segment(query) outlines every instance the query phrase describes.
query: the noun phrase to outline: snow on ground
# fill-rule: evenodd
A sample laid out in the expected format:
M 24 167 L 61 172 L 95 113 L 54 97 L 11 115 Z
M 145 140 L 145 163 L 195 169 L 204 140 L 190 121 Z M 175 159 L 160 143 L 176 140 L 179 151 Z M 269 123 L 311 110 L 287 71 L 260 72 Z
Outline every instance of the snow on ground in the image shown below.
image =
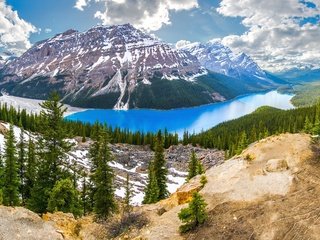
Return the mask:
M 177 189 L 185 183 L 186 179 L 185 177 L 176 176 L 168 175 L 168 182 L 167 184 L 168 190 L 171 194 L 172 193 L 176 192 Z
M 141 205 L 144 197 L 144 189 L 147 182 L 148 174 L 139 172 L 137 170 L 141 165 L 143 163 L 138 162 L 134 168 L 129 168 L 115 161 L 113 161 L 108 164 L 116 171 L 125 172 L 135 176 L 135 180 L 130 179 L 130 183 L 132 190 L 131 204 L 136 205 Z M 70 166 L 76 164 L 82 168 L 87 169 L 89 172 L 91 166 L 89 158 L 89 153 L 88 149 L 81 149 L 77 148 L 77 141 L 73 139 L 68 141 L 74 143 L 74 149 L 67 154 L 68 159 L 67 162 Z M 175 192 L 180 186 L 184 184 L 187 173 L 185 172 L 179 171 L 174 168 L 168 168 L 168 191 L 171 193 Z M 122 198 L 124 197 L 125 193 L 124 185 L 122 186 L 117 186 L 115 190 L 115 195 Z M 19 127 L 14 126 L 14 134 L 17 143 L 20 138 L 21 130 Z M 36 139 L 36 136 L 32 134 L 27 131 L 25 131 L 24 137 L 25 141 L 29 141 L 29 138 Z M 0 146 L 2 153 L 4 150 L 5 139 L 3 134 L 0 134 Z M 115 179 L 120 180 L 121 184 L 125 182 L 127 178 L 117 175 Z M 6 123 L 0 123 L 8 130 L 11 124 Z M 79 187 L 81 183 L 82 179 L 79 179 Z
M 39 104 L 43 102 L 43 100 L 39 100 L 12 96 L 5 94 L 3 94 L 0 98 L 0 103 L 2 104 L 6 103 L 8 106 L 12 106 L 16 109 L 24 109 L 29 113 L 39 114 L 41 109 L 40 105 Z M 67 111 L 64 116 L 67 116 L 77 112 L 88 110 L 86 109 L 73 107 L 68 105 L 64 105 L 67 107 Z
M 141 205 L 144 197 L 144 189 L 147 182 L 148 174 L 139 172 L 137 170 L 141 163 L 138 162 L 134 168 L 129 169 L 125 166 L 115 161 L 111 161 L 113 162 L 109 162 L 109 166 L 117 172 L 133 174 L 138 181 L 134 180 L 130 177 L 129 183 L 130 183 L 132 189 L 131 204 L 136 205 Z M 186 172 L 179 171 L 174 168 L 168 168 L 168 181 L 167 185 L 169 193 L 174 193 L 178 188 L 184 184 L 187 174 Z M 90 167 L 90 162 L 88 158 L 88 150 L 73 150 L 69 155 L 71 161 L 76 161 L 80 165 L 89 169 Z M 116 181 L 121 183 L 122 186 L 117 186 L 115 190 L 115 195 L 119 197 L 123 198 L 125 194 L 124 183 L 127 179 L 124 177 L 116 174 Z

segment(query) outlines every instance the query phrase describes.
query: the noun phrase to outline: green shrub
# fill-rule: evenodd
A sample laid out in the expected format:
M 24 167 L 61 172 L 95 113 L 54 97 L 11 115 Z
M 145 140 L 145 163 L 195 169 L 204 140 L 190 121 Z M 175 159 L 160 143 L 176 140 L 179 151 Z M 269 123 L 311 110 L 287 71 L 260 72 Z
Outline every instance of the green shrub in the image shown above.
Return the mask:
M 179 219 L 185 224 L 181 225 L 179 229 L 181 233 L 184 233 L 192 230 L 205 222 L 207 218 L 206 208 L 207 204 L 206 205 L 205 201 L 201 195 L 197 192 L 195 192 L 192 199 L 187 208 L 181 209 L 181 210 L 178 214 Z

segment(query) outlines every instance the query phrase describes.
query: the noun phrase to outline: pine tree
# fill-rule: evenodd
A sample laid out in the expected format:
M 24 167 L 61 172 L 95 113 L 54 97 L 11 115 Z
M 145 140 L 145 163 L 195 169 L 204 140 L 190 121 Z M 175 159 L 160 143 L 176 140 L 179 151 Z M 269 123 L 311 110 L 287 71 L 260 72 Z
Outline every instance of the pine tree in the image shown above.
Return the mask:
M 87 174 L 84 169 L 82 175 L 82 184 L 81 197 L 83 213 L 85 215 L 89 212 L 90 208 L 89 203 L 89 196 L 87 180 Z
M 5 162 L 4 174 L 3 189 L 3 204 L 9 206 L 17 206 L 19 203 L 19 183 L 18 170 L 16 152 L 15 140 L 13 127 L 11 124 L 8 132 L 5 137 L 6 138 L 5 147 L 5 152 L 4 156 Z
M 245 131 L 243 131 L 240 136 L 239 142 L 237 147 L 236 154 L 241 154 L 241 153 L 247 146 L 248 142 L 247 144 L 247 136 Z
M 187 208 L 181 209 L 181 210 L 178 215 L 179 219 L 185 224 L 180 226 L 180 232 L 184 233 L 188 231 L 192 230 L 205 222 L 207 218 L 206 207 L 207 205 L 204 200 L 202 196 L 197 192 L 195 192 L 194 194 L 193 192 L 193 197 Z
M 20 140 L 18 146 L 18 165 L 19 171 L 20 187 L 19 191 L 21 196 L 22 202 L 22 204 L 25 204 L 26 196 L 26 178 L 25 180 L 26 168 L 25 144 L 24 135 L 25 135 L 21 122 L 20 125 L 21 129 L 20 136 Z
M 310 133 L 312 132 L 313 125 L 311 121 L 310 121 L 308 116 L 306 116 L 303 130 L 305 131 L 303 132 Z
M 204 173 L 204 169 L 203 165 L 200 160 L 201 159 L 198 159 L 197 166 L 197 174 L 200 175 Z
M 159 201 L 159 189 L 155 173 L 153 160 L 149 163 L 148 172 L 148 182 L 145 190 L 145 194 L 143 202 L 143 204 L 148 204 L 155 203 Z
M 159 191 L 158 201 L 159 200 L 165 199 L 168 195 L 169 193 L 167 189 L 167 172 L 166 162 L 164 154 L 163 141 L 162 136 L 160 130 L 159 132 L 155 142 L 155 154 L 153 162 L 154 171 L 155 177 Z
M 41 125 L 42 133 L 41 135 L 42 139 L 41 143 L 44 145 L 43 150 L 41 154 L 43 159 L 49 163 L 52 170 L 50 176 L 53 186 L 57 180 L 62 177 L 65 173 L 62 172 L 61 166 L 63 163 L 63 159 L 65 159 L 66 155 L 70 150 L 72 145 L 65 139 L 68 137 L 67 132 L 63 123 L 63 116 L 67 109 L 60 101 L 59 95 L 56 93 L 52 93 L 47 101 L 40 104 L 42 108 L 40 115 L 42 123 Z
M 196 176 L 204 173 L 204 169 L 202 164 L 200 160 L 198 159 L 194 150 L 192 150 L 189 162 L 188 171 L 187 181 Z
M 63 179 L 57 181 L 50 194 L 50 195 L 48 203 L 48 210 L 52 212 L 57 211 L 61 211 L 66 213 L 70 213 L 75 214 L 73 215 L 77 217 L 82 215 L 80 200 L 78 191 L 74 188 L 73 183 L 70 179 Z
M 38 154 L 39 158 L 37 175 L 35 184 L 31 192 L 31 197 L 28 202 L 28 207 L 35 212 L 42 213 L 47 210 L 49 196 L 51 191 L 58 179 L 63 179 L 69 177 L 70 173 L 66 169 L 62 167 L 67 152 L 70 151 L 72 145 L 66 141 L 67 135 L 66 126 L 63 120 L 63 115 L 66 111 L 66 109 L 60 101 L 59 97 L 57 93 L 52 93 L 47 101 L 40 104 L 42 108 L 40 115 L 41 122 L 40 126 L 41 134 L 38 140 Z
M 192 150 L 190 160 L 189 159 L 188 173 L 187 180 L 189 180 L 197 175 L 198 175 L 198 160 L 197 158 L 194 150 Z
M 26 163 L 25 183 L 25 198 L 28 200 L 31 196 L 31 190 L 35 184 L 36 178 L 36 166 L 37 166 L 35 149 L 35 145 L 33 141 L 30 136 L 28 144 L 27 165 Z
M 167 189 L 167 172 L 166 163 L 164 155 L 163 143 L 161 133 L 161 131 L 159 131 L 155 141 L 155 145 L 154 147 L 155 151 L 155 155 L 153 160 L 149 163 L 148 174 L 148 183 L 145 192 L 145 196 L 143 202 L 145 204 L 154 203 L 167 197 L 169 193 Z
M 3 183 L 4 179 L 4 167 L 2 153 L 1 148 L 0 150 L 0 206 L 3 202 L 3 187 L 4 181 Z
M 124 201 L 123 212 L 124 214 L 122 215 L 129 214 L 131 212 L 132 208 L 131 204 L 130 201 L 131 203 L 131 198 L 132 194 L 131 190 L 130 177 L 128 173 L 127 173 L 125 185 L 125 194 Z
M 82 141 L 83 143 L 86 142 L 86 134 L 85 127 L 83 127 L 82 130 Z
M 112 170 L 108 163 L 113 160 L 110 150 L 108 146 L 109 141 L 109 137 L 107 132 L 104 128 L 100 133 L 98 138 L 90 150 L 91 160 L 95 170 L 91 176 L 95 188 L 94 193 L 94 211 L 98 219 L 102 220 L 106 220 L 111 213 L 115 212 L 117 208 L 116 203 L 114 197 L 114 189 L 113 185 L 114 175 Z
M 318 110 L 318 107 L 316 110 L 315 119 L 311 132 L 314 135 L 319 135 L 320 133 L 320 112 L 317 112 L 320 111 L 320 109 Z

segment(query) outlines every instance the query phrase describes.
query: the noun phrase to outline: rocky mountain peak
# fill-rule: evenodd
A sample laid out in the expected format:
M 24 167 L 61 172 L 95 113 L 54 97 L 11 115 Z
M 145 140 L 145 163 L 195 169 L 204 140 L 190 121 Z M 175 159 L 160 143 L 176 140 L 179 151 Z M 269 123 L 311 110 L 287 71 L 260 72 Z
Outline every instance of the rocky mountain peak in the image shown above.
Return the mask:
M 79 98 L 94 98 L 111 93 L 117 95 L 113 107 L 117 109 L 127 109 L 130 101 L 130 95 L 141 84 L 148 85 L 152 84 L 152 79 L 157 78 L 168 80 L 179 79 L 192 81 L 193 76 L 206 73 L 195 56 L 183 50 L 176 50 L 172 46 L 153 37 L 135 28 L 129 24 L 109 26 L 96 26 L 85 32 L 79 32 L 72 29 L 36 44 L 21 56 L 5 66 L 3 73 L 3 83 L 7 84 L 12 81 L 20 84 L 37 85 L 39 78 L 45 87 L 58 90 L 71 103 Z M 32 93 L 37 98 L 44 98 L 43 90 L 39 93 Z
M 188 51 L 193 55 L 197 57 L 200 62 L 202 66 L 209 70 L 223 74 L 237 79 L 241 78 L 245 78 L 255 80 L 260 80 L 269 81 L 267 78 L 265 73 L 249 56 L 242 52 L 240 53 L 234 53 L 229 47 L 225 46 L 219 41 L 214 40 L 206 43 L 192 43 L 185 45 L 180 48 L 181 49 Z

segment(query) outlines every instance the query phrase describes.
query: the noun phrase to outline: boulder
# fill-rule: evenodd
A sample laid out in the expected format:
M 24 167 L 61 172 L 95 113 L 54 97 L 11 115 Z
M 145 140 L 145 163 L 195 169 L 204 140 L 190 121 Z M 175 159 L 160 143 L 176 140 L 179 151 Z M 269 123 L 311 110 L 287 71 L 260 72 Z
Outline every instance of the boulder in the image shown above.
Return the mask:
M 287 161 L 283 159 L 271 159 L 267 161 L 265 170 L 268 172 L 280 172 L 288 170 L 289 168 Z
M 21 207 L 16 207 L 16 208 L 0 206 L 0 240 L 13 240 L 18 239 L 25 240 L 60 240 L 64 239 L 62 235 L 49 223 L 42 220 L 41 217 L 29 210 Z

